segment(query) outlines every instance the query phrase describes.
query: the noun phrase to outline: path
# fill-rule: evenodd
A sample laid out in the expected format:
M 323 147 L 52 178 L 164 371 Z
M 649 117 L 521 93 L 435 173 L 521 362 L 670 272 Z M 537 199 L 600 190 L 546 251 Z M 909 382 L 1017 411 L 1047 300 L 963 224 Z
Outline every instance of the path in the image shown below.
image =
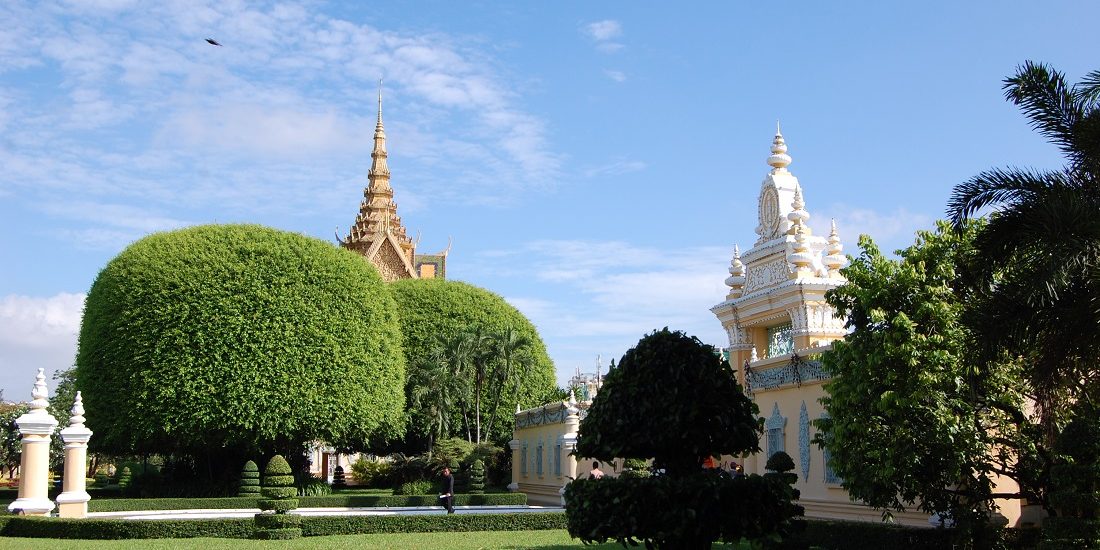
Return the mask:
M 211 509 L 92 512 L 88 514 L 88 518 L 139 520 L 159 520 L 237 518 L 250 518 L 261 511 L 257 509 Z M 386 516 L 409 515 L 441 515 L 445 513 L 442 506 L 429 506 L 425 507 L 348 507 L 298 508 L 293 512 L 304 516 Z M 456 514 L 536 513 L 561 511 L 562 507 L 536 506 L 455 506 Z

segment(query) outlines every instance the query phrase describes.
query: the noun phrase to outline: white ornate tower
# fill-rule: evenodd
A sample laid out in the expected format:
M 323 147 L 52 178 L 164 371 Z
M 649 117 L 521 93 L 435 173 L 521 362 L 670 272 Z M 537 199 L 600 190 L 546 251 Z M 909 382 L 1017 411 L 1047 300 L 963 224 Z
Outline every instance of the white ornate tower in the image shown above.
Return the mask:
M 726 300 L 712 308 L 729 335 L 732 365 L 738 369 L 748 362 L 761 361 L 827 344 L 844 336 L 843 320 L 833 318 L 833 311 L 824 301 L 824 292 L 843 283 L 839 270 L 846 262 L 835 228 L 828 239 L 813 235 L 807 223 L 810 217 L 798 179 L 787 168 L 793 162 L 786 143 L 778 127 L 766 162 L 771 168 L 762 182 L 758 200 L 757 240 L 753 247 L 742 255 L 736 246 L 726 282 L 731 289 Z M 739 380 L 744 383 L 744 373 L 739 371 Z

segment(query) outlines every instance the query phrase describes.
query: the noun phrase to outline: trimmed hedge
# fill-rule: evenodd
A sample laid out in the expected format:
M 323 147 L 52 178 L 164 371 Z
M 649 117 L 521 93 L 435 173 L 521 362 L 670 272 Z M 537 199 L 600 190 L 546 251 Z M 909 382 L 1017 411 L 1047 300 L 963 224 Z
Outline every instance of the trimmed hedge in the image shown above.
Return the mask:
M 250 509 L 259 508 L 259 498 L 237 497 L 223 498 L 168 498 L 146 499 L 117 499 L 97 500 L 93 498 L 89 503 L 89 512 L 203 509 Z M 437 495 L 409 495 L 332 494 L 322 496 L 298 497 L 299 506 L 305 508 L 330 507 L 397 507 L 434 506 L 439 505 Z M 455 506 L 483 505 L 481 506 L 508 505 L 518 506 L 527 504 L 527 496 L 522 493 L 491 493 L 481 495 L 455 494 Z
M 260 475 L 258 466 L 254 461 L 250 460 L 245 463 L 242 469 L 241 479 L 238 496 L 241 497 L 255 497 L 260 495 Z
M 132 539 L 208 537 L 223 538 L 249 538 L 253 536 L 254 525 L 253 518 L 185 520 L 143 520 L 47 518 L 18 516 L 1 516 L 0 521 L 0 536 L 65 539 Z M 565 529 L 565 516 L 560 512 L 545 513 L 406 516 L 318 516 L 300 517 L 301 531 L 306 536 L 385 533 L 543 530 Z
M 819 548 L 823 550 L 878 550 L 890 548 L 896 548 L 908 550 L 942 550 L 952 548 L 952 530 L 920 527 L 911 527 L 873 522 L 864 522 L 817 520 L 796 520 L 792 535 L 776 546 L 777 550 L 807 550 L 811 548 Z

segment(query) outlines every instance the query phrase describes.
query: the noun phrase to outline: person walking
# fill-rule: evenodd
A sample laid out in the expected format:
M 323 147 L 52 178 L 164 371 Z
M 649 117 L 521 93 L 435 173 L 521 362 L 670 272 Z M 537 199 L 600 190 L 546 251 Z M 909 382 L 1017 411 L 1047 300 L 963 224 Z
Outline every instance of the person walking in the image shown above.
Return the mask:
M 446 509 L 448 514 L 452 514 L 455 512 L 453 502 L 454 504 L 454 478 L 449 467 L 445 467 L 442 472 L 443 476 L 443 493 L 438 497 L 442 500 L 443 504 Z
M 590 479 L 599 479 L 604 476 L 604 472 L 600 470 L 598 461 L 594 461 L 592 470 L 590 472 Z

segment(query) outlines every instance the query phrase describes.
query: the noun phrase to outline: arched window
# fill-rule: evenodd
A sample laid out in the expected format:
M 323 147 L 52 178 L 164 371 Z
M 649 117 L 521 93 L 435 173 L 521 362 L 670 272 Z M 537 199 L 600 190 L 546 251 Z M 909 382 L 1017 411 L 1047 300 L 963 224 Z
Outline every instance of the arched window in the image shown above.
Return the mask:
M 781 415 L 778 405 L 778 403 L 774 403 L 771 415 L 765 422 L 765 431 L 767 438 L 767 458 L 778 452 L 785 452 L 784 427 L 785 429 L 786 418 Z
M 827 448 L 822 447 L 823 455 L 823 462 L 824 480 L 825 484 L 840 485 L 844 480 L 834 472 L 831 466 L 831 454 Z M 828 412 L 824 412 L 820 418 L 829 418 Z
M 556 444 L 555 448 L 554 461 L 554 472 L 557 477 L 562 477 L 561 465 L 562 443 L 562 438 L 559 434 Z
M 542 440 L 540 436 L 537 447 L 536 452 L 536 471 L 537 475 L 541 477 L 543 474 L 543 464 L 544 446 Z
M 528 445 L 525 439 L 521 446 L 521 455 L 520 460 L 521 474 L 526 477 L 528 473 Z

